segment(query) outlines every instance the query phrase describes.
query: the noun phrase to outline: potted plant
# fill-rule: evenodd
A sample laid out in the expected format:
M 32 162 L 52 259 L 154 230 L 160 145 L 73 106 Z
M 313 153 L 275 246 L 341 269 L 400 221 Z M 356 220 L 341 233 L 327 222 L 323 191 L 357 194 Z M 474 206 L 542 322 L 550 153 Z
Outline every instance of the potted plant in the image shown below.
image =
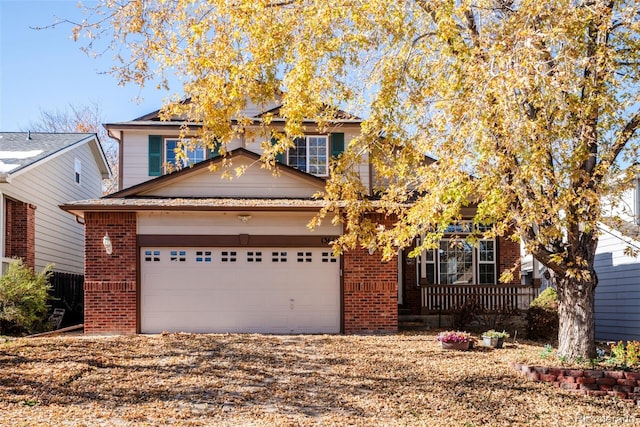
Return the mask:
M 488 330 L 482 334 L 483 341 L 484 345 L 496 348 L 503 348 L 504 339 L 508 338 L 510 335 L 504 331 L 500 332 L 493 330 Z
M 452 350 L 468 350 L 473 345 L 474 339 L 470 334 L 466 332 L 454 331 L 447 331 L 439 333 L 435 340 L 440 342 L 443 349 Z

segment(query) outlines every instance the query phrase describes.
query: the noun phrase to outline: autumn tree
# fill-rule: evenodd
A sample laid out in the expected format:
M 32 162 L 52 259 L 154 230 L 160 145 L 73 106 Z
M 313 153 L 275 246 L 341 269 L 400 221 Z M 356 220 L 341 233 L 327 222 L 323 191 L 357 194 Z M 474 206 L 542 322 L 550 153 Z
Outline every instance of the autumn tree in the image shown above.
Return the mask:
M 365 116 L 361 136 L 353 141 L 334 168 L 324 196 L 328 204 L 321 216 L 340 210 L 348 231 L 336 244 L 341 248 L 378 245 L 388 257 L 423 234 L 423 248 L 435 245 L 447 224 L 460 220 L 463 207 L 477 206 L 474 222 L 492 226 L 486 235 L 500 235 L 523 241 L 527 250 L 549 268 L 559 296 L 559 354 L 569 357 L 594 357 L 594 292 L 598 281 L 594 266 L 602 198 L 618 190 L 615 184 L 621 176 L 617 161 L 636 158 L 636 132 L 640 119 L 638 104 L 639 1 L 633 0 L 424 0 L 402 1 L 221 0 L 103 1 L 89 10 L 87 21 L 74 25 L 75 38 L 88 36 L 87 49 L 113 52 L 117 62 L 112 71 L 122 82 L 143 85 L 152 79 L 176 74 L 182 82 L 173 101 L 164 106 L 165 117 L 176 115 L 201 124 L 197 131 L 204 144 L 229 141 L 235 136 L 268 127 L 273 116 L 266 114 L 260 120 L 242 115 L 247 101 L 264 106 L 278 98 L 286 125 L 275 146 L 265 138 L 263 160 L 272 166 L 276 154 L 290 147 L 292 138 L 305 132 L 305 119 L 313 119 L 320 130 L 331 127 L 337 106 Z M 362 160 L 370 160 L 381 185 L 373 201 L 350 166 Z M 374 210 L 398 216 L 395 227 L 384 229 L 368 222 L 364 213 Z M 425 153 L 439 160 L 435 163 L 424 162 Z
M 102 145 L 106 158 L 109 163 L 112 173 L 112 177 L 103 181 L 103 193 L 108 194 L 118 190 L 118 147 L 112 138 L 111 139 L 102 125 L 103 121 L 103 116 L 102 109 L 99 102 L 95 101 L 91 101 L 83 105 L 78 105 L 70 104 L 64 108 L 52 110 L 40 109 L 38 118 L 30 121 L 23 131 L 48 132 L 65 132 L 96 133 Z

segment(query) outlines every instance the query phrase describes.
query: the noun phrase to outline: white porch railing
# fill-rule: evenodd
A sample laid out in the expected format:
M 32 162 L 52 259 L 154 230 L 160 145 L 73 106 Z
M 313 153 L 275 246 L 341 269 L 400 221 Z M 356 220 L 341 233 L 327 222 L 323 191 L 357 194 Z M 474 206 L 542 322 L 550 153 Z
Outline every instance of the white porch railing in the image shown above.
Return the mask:
M 434 285 L 422 284 L 422 310 L 424 314 L 439 313 L 449 313 L 466 304 L 472 303 L 488 311 L 499 311 L 505 309 L 528 309 L 529 305 L 538 295 L 540 290 L 538 286 L 508 285 L 501 284 L 491 285 L 463 284 Z

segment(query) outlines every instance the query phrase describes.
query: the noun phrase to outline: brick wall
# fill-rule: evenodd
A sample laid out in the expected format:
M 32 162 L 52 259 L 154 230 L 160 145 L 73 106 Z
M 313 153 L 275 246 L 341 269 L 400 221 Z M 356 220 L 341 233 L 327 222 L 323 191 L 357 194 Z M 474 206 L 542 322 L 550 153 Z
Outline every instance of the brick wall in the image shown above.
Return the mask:
M 397 274 L 397 258 L 393 258 L 389 262 L 381 263 L 381 253 L 375 253 L 370 255 L 366 249 L 358 248 L 344 253 L 343 260 L 343 283 L 344 333 L 382 333 L 397 332 L 398 325 Z M 373 219 L 380 223 L 386 222 L 383 217 L 375 216 Z
M 36 207 L 27 203 L 22 202 L 7 198 L 6 201 L 5 256 L 9 258 L 16 257 L 22 258 L 25 265 L 35 269 L 35 217 Z
M 500 237 L 497 242 L 498 250 L 498 279 L 503 271 L 510 269 L 515 265 L 520 265 L 520 243 L 504 237 Z M 520 268 L 517 268 L 511 283 L 520 284 L 521 282 Z
M 133 334 L 137 332 L 137 318 L 136 231 L 136 213 L 116 213 L 88 212 L 85 216 L 85 282 L 84 287 L 85 333 L 112 333 Z M 108 256 L 103 245 L 103 239 L 107 232 L 112 243 L 113 253 Z

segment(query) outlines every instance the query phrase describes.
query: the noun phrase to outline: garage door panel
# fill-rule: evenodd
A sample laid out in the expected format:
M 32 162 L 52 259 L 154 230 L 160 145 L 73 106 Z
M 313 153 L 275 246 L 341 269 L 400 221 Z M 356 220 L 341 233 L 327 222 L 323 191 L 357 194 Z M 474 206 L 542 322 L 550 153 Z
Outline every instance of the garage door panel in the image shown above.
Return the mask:
M 339 265 L 327 250 L 297 248 L 141 248 L 141 332 L 181 331 L 200 332 L 227 332 L 310 333 L 321 332 L 338 333 L 340 326 Z

